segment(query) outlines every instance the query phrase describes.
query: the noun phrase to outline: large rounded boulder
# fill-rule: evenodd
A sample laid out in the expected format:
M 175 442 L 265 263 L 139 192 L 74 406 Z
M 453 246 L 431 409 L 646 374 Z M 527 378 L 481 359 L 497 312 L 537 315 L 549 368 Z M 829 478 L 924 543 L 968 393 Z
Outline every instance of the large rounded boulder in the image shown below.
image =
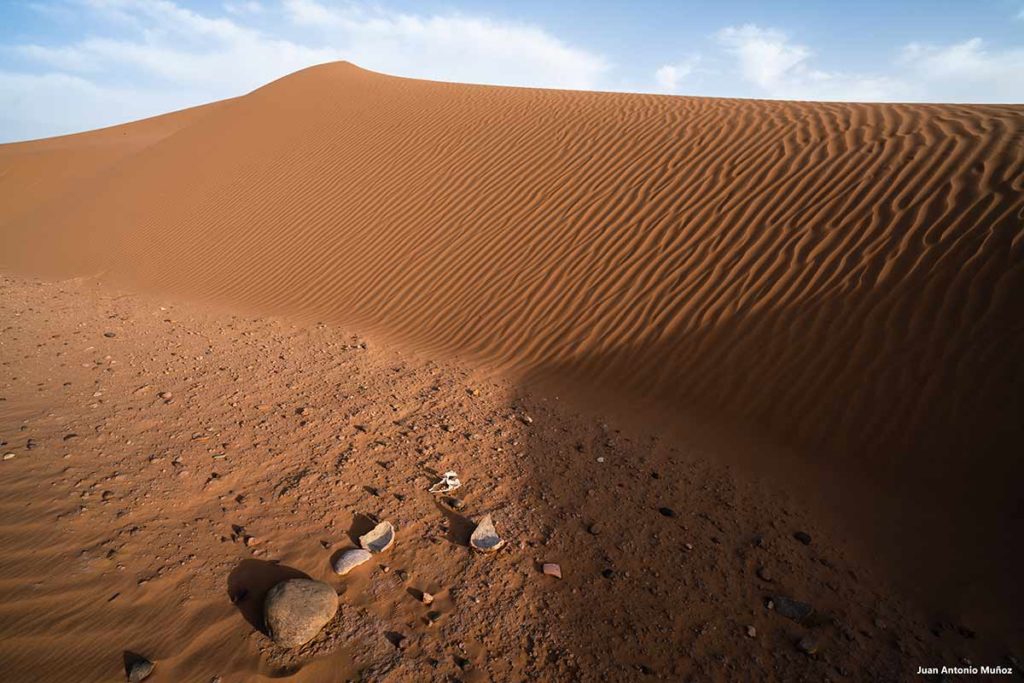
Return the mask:
M 325 583 L 309 579 L 290 579 L 277 584 L 267 593 L 264 604 L 264 621 L 269 635 L 275 643 L 283 647 L 298 647 L 312 640 L 333 617 L 338 609 L 339 602 L 337 594 L 331 586 Z

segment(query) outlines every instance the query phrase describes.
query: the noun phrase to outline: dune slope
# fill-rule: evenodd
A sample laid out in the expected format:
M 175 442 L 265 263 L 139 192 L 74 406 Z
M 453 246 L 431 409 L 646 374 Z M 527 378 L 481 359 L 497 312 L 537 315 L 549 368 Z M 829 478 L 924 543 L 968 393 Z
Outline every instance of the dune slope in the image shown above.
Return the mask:
M 830 104 L 752 101 L 467 86 L 387 77 L 339 63 L 305 70 L 185 120 L 166 135 L 46 186 L 66 158 L 47 141 L 0 147 L 0 268 L 53 276 L 101 274 L 126 285 L 347 323 L 439 351 L 455 352 L 536 378 L 564 377 L 765 434 L 808 455 L 892 486 L 946 487 L 911 499 L 913 507 L 930 496 L 944 509 L 977 511 L 966 523 L 984 546 L 1021 522 L 1011 480 L 1019 483 L 1024 335 L 1024 106 Z M 32 205 L 18 203 L 25 176 L 38 180 Z M 988 558 L 998 566 L 1010 548 Z

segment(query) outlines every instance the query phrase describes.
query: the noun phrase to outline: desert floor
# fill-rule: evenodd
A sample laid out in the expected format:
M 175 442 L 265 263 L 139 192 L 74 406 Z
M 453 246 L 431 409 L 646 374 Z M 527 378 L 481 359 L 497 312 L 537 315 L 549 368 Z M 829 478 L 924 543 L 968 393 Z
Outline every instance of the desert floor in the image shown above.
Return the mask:
M 109 290 L 87 281 L 46 282 L 4 277 L 0 299 L 3 361 L 0 421 L 4 452 L 15 456 L 2 462 L 0 652 L 7 680 L 114 680 L 123 674 L 123 652 L 140 654 L 157 663 L 152 680 L 248 680 L 294 673 L 297 680 L 687 680 L 875 680 L 904 678 L 926 662 L 989 661 L 996 653 L 962 624 L 942 621 L 903 599 L 869 566 L 852 558 L 845 540 L 777 487 L 724 465 L 716 453 L 602 420 L 542 393 L 457 365 L 416 357 L 332 326 L 239 315 Z M 278 579 L 302 575 L 328 581 L 341 594 L 341 611 L 313 642 L 297 650 L 278 649 L 261 631 L 261 595 Z M 370 515 L 397 525 L 396 546 L 343 578 L 334 575 L 329 561 L 366 529 Z M 507 545 L 493 556 L 474 553 L 467 544 L 476 519 L 490 512 Z M 459 505 L 426 489 L 449 468 L 460 474 Z M 803 620 L 788 619 L 766 605 L 780 596 L 808 603 L 815 611 Z M 561 581 L 539 571 L 548 561 L 561 565 Z M 429 608 L 420 601 L 423 590 L 436 596 Z

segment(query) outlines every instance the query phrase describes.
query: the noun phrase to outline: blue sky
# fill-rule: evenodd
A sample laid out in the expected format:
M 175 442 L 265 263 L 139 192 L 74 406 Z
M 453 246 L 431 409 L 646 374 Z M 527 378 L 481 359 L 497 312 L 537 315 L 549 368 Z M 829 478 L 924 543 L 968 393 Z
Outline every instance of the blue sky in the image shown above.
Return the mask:
M 37 138 L 114 124 L 244 93 L 275 78 L 316 63 L 344 58 L 372 70 L 407 76 L 479 83 L 714 96 L 864 101 L 1024 102 L 1024 0 L 832 1 L 602 2 L 595 0 L 484 2 L 477 0 L 371 2 L 332 0 L 0 0 L 0 141 Z

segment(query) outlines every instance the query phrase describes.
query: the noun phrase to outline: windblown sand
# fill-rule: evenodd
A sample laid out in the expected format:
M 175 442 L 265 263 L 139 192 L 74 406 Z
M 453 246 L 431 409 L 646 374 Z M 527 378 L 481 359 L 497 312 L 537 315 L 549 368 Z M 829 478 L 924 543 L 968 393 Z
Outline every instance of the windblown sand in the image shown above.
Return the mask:
M 1024 107 L 789 103 L 499 88 L 398 79 L 339 63 L 302 71 L 240 98 L 92 133 L 0 146 L 0 267 L 3 271 L 0 399 L 1 483 L 0 659 L 12 680 L 113 680 L 125 649 L 156 661 L 154 680 L 241 680 L 295 671 L 299 679 L 486 680 L 902 678 L 931 663 L 997 663 L 1021 656 L 1024 400 Z M 339 587 L 342 611 L 313 644 L 295 652 L 279 651 L 261 632 L 252 606 L 276 570 L 271 561 Z M 333 577 L 328 560 L 351 543 L 362 513 L 388 517 L 401 529 L 392 555 L 348 577 Z M 495 557 L 476 556 L 465 546 L 472 521 L 489 512 L 509 541 Z M 425 489 L 448 468 L 466 480 L 464 510 L 455 512 Z M 798 624 L 765 607 L 779 594 L 814 604 L 815 619 Z M 423 589 L 438 596 L 436 624 L 416 597 Z M 813 655 L 795 646 L 805 635 L 821 642 Z M 540 572 L 546 561 L 562 565 L 561 581 Z

